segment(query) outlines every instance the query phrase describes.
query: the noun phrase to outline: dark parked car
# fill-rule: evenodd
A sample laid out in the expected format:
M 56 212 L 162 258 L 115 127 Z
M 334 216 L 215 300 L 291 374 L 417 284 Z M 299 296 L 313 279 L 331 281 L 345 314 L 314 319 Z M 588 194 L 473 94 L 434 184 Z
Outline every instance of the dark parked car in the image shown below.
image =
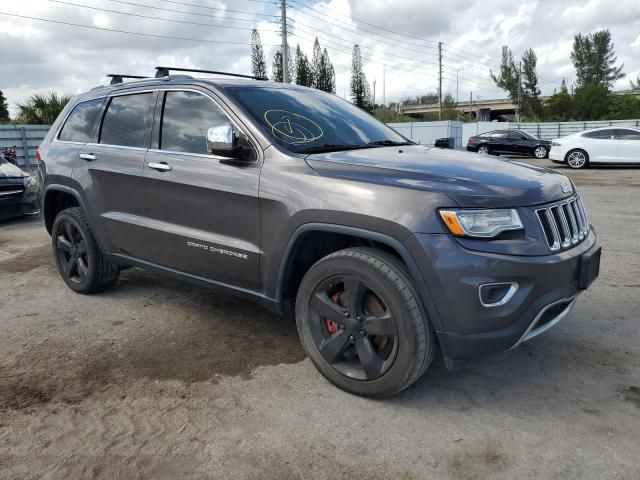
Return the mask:
M 559 172 L 474 155 L 413 144 L 365 112 L 334 95 L 295 85 L 243 79 L 206 79 L 169 75 L 164 77 L 96 88 L 72 100 L 57 120 L 40 147 L 43 211 L 57 267 L 65 283 L 77 293 L 92 293 L 114 285 L 122 268 L 137 266 L 252 299 L 279 314 L 295 316 L 302 345 L 317 369 L 337 386 L 355 394 L 378 397 L 397 393 L 417 380 L 429 367 L 438 346 L 448 367 L 458 367 L 473 356 L 510 349 L 548 329 L 569 313 L 577 298 L 598 275 L 600 249 L 581 200 L 570 179 Z
M 37 180 L 33 177 L 25 172 L 15 165 L 7 161 L 0 154 L 0 220 L 16 217 L 28 214 L 34 214 L 39 212 Z
M 469 138 L 467 146 L 467 150 L 484 154 L 511 154 L 531 156 L 541 159 L 548 157 L 551 146 L 551 142 L 537 138 L 527 132 L 518 130 L 497 130 L 477 135 Z

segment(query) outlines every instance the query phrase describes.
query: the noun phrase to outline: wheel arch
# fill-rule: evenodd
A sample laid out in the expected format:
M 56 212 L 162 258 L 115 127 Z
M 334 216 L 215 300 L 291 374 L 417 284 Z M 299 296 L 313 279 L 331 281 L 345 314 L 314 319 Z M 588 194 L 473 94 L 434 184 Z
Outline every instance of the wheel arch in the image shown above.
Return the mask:
M 418 293 L 422 304 L 435 330 L 440 332 L 442 324 L 427 286 L 414 259 L 406 245 L 395 237 L 378 232 L 355 227 L 341 225 L 318 223 L 307 223 L 297 228 L 292 235 L 288 242 L 281 259 L 277 277 L 276 296 L 278 303 L 285 305 L 297 291 L 299 281 L 313 264 L 325 256 L 336 251 L 353 246 L 373 246 L 393 255 L 399 259 L 406 267 Z M 321 243 L 325 247 L 312 251 L 308 257 L 304 259 L 305 247 L 311 245 L 317 245 L 317 239 L 324 240 L 330 237 L 337 241 L 333 243 Z
M 86 207 L 86 203 L 82 195 L 78 189 L 66 185 L 53 183 L 46 186 L 43 194 L 42 209 L 44 222 L 48 233 L 51 234 L 53 224 L 58 213 L 63 210 L 70 207 L 77 206 L 83 209 L 86 214 L 90 227 L 95 234 L 96 240 L 101 249 L 103 247 L 102 240 L 98 234 L 90 212 Z

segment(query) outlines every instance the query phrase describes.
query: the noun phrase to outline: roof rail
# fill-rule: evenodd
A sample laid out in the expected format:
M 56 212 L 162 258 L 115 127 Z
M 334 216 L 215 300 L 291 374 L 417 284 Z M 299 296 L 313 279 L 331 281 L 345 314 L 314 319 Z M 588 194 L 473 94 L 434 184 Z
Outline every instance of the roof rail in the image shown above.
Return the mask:
M 108 74 L 107 77 L 111 78 L 110 85 L 118 84 L 123 83 L 124 78 L 131 79 L 143 79 L 148 78 L 150 77 L 133 75 L 117 74 Z
M 247 75 L 226 72 L 198 69 L 171 67 L 158 66 L 156 69 L 156 73 L 155 77 L 158 78 L 169 76 L 170 71 L 180 71 L 187 72 L 206 73 L 229 76 L 252 79 L 257 80 L 269 80 L 264 77 L 258 77 Z

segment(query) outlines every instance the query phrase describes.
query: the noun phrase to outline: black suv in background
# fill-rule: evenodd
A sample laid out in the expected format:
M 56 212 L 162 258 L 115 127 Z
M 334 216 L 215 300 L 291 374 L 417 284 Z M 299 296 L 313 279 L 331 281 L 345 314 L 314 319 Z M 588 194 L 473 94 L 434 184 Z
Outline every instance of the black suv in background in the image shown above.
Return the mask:
M 44 222 L 52 237 L 53 252 L 62 279 L 77 293 L 91 293 L 114 285 L 122 268 L 137 266 L 246 297 L 278 313 L 295 315 L 302 345 L 317 369 L 334 384 L 352 393 L 373 397 L 395 394 L 417 380 L 428 368 L 438 345 L 449 367 L 455 367 L 476 355 L 510 349 L 544 331 L 563 318 L 598 274 L 600 249 L 579 195 L 567 176 L 548 170 L 460 152 L 417 146 L 347 101 L 326 93 L 300 86 L 234 78 L 198 79 L 161 70 L 159 78 L 95 88 L 71 101 L 44 139 L 39 152 Z
M 469 138 L 467 146 L 467 150 L 484 154 L 512 154 L 529 156 L 541 159 L 548 157 L 549 152 L 551 148 L 551 142 L 537 138 L 527 132 L 519 130 L 497 130 L 480 134 Z

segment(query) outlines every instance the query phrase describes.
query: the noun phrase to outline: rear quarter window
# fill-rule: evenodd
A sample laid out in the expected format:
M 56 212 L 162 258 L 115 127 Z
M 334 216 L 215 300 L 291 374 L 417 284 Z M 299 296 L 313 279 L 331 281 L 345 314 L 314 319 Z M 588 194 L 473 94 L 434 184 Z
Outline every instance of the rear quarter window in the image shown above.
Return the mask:
M 57 138 L 61 141 L 80 142 L 85 143 L 92 140 L 95 123 L 105 98 L 100 98 L 79 103 L 74 107 L 66 120 Z

